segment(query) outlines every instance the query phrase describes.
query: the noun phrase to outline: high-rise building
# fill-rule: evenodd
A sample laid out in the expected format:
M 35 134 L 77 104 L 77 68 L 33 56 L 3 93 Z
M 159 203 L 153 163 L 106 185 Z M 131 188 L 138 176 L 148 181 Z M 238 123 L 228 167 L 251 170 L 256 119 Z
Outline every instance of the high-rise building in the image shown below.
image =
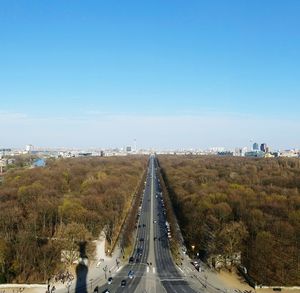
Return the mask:
M 259 150 L 259 146 L 258 143 L 255 142 L 253 145 L 253 150 Z
M 33 145 L 30 144 L 25 146 L 25 150 L 27 153 L 31 153 L 32 152 L 34 148 Z
M 266 152 L 267 148 L 267 144 L 266 143 L 262 143 L 260 147 L 260 149 L 262 152 Z

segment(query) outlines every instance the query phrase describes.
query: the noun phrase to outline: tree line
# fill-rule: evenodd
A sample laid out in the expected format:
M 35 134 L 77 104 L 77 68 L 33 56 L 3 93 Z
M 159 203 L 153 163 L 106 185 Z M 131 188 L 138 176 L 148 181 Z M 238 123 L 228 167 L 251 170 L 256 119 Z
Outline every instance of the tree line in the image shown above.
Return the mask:
M 213 255 L 222 255 L 230 257 L 236 252 L 242 251 L 242 262 L 246 267 L 249 273 L 259 284 L 272 285 L 300 285 L 300 159 L 253 159 L 249 158 L 201 156 L 158 156 L 163 176 L 165 181 L 186 242 L 189 248 L 193 245 L 203 259 L 207 259 Z
M 87 256 L 92 258 L 94 250 L 91 240 L 98 238 L 101 231 L 105 230 L 107 241 L 107 247 L 111 246 L 117 237 L 122 224 L 131 204 L 133 194 L 140 181 L 147 164 L 147 157 L 130 156 L 130 157 L 90 158 L 79 158 L 52 160 L 48 160 L 46 168 L 22 169 L 13 169 L 7 172 L 0 187 L 0 282 L 40 282 L 48 279 L 65 265 L 71 265 L 78 254 L 78 243 L 87 243 Z M 60 263 L 63 256 L 65 264 Z

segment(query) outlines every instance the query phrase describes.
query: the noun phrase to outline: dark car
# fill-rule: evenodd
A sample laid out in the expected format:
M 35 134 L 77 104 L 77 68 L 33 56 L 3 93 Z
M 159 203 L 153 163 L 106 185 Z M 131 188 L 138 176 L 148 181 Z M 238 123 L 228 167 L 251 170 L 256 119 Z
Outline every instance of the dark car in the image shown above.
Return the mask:
M 144 238 L 140 238 L 140 241 L 144 241 Z
M 121 283 L 121 287 L 125 287 L 126 285 L 126 280 L 122 280 Z
M 134 261 L 134 257 L 132 255 L 129 259 L 129 263 L 133 263 Z
M 110 277 L 108 279 L 108 284 L 111 284 L 113 279 L 114 278 Z
M 111 292 L 107 289 L 106 289 L 101 293 L 108 293 Z
M 96 286 L 93 292 L 96 293 L 100 292 L 99 291 L 99 288 L 100 287 Z

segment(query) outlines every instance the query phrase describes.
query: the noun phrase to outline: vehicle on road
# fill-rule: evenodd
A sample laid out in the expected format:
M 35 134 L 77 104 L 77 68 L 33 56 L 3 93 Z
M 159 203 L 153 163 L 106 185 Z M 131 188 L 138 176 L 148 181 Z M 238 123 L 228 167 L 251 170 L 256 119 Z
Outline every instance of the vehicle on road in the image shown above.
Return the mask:
M 140 241 L 144 241 L 144 238 L 140 238 Z
M 127 282 L 125 281 L 127 280 L 122 280 L 121 283 L 121 287 L 125 287 Z
M 111 292 L 107 289 L 106 288 L 103 292 L 102 290 L 102 293 L 107 293 Z
M 108 284 L 111 284 L 113 279 L 114 278 L 110 277 L 108 279 Z
M 131 279 L 133 279 L 134 275 L 134 271 L 130 270 L 128 274 L 128 277 Z
M 134 261 L 134 257 L 132 255 L 129 259 L 129 263 L 133 263 Z

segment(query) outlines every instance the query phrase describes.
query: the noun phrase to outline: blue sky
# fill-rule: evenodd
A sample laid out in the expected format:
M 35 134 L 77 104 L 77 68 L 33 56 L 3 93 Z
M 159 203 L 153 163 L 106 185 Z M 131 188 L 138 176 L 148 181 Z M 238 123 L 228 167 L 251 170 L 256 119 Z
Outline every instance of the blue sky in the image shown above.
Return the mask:
M 275 148 L 300 147 L 300 17 L 300 4 L 298 0 L 281 1 L 275 0 L 182 1 L 176 0 L 152 1 L 61 1 L 0 0 L 0 111 L 1 135 L 0 146 L 22 146 L 29 143 L 39 146 L 121 146 L 132 143 L 135 137 L 140 147 L 196 147 L 224 146 L 228 147 L 249 145 L 250 140 L 265 141 Z

